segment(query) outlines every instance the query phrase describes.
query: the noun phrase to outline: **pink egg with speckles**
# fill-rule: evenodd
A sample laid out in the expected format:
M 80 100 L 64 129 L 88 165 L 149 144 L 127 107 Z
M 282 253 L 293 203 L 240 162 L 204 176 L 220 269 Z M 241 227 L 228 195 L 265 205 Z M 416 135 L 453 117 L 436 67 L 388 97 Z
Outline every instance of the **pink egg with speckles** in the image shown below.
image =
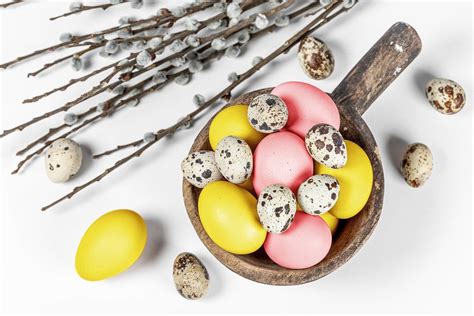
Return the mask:
M 280 234 L 268 233 L 264 245 L 265 251 L 272 261 L 283 267 L 291 269 L 304 269 L 313 266 L 323 260 L 329 251 L 332 243 L 332 238 L 330 229 L 324 220 L 320 217 L 307 214 L 303 212 L 297 212 L 294 220 L 287 231 Z
M 278 96 L 284 101 L 288 109 L 288 120 L 285 128 L 304 138 L 310 128 L 317 124 L 324 123 L 331 125 L 339 130 L 340 122 L 340 118 L 338 109 L 332 98 L 323 91 L 313 85 L 302 82 L 286 82 L 277 86 L 272 90 L 271 94 Z
M 254 165 L 253 184 L 255 192 L 259 195 L 262 190 L 269 185 L 275 184 L 279 184 L 287 186 L 295 193 L 296 193 L 300 184 L 313 175 L 314 167 L 314 163 L 305 146 L 304 140 L 292 132 L 286 131 L 280 131 L 269 135 L 262 139 L 254 151 Z

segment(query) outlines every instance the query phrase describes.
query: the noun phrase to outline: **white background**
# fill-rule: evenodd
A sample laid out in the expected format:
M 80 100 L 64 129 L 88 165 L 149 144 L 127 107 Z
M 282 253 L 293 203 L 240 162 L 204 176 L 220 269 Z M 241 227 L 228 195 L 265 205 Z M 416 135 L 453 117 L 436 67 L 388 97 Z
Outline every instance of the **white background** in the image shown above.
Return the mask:
M 406 2 L 363 0 L 357 7 L 316 33 L 330 45 L 335 56 L 336 68 L 330 79 L 314 83 L 330 92 L 363 54 L 396 21 L 408 22 L 417 29 L 423 42 L 422 54 L 376 102 L 364 116 L 377 140 L 383 159 L 386 183 L 383 214 L 373 235 L 360 252 L 348 263 L 337 271 L 314 283 L 293 287 L 272 287 L 251 282 L 231 272 L 214 259 L 197 237 L 186 215 L 181 194 L 181 177 L 179 165 L 200 129 L 211 114 L 197 122 L 193 128 L 165 141 L 86 191 L 46 213 L 40 213 L 39 208 L 94 176 L 127 152 L 120 153 L 91 163 L 88 157 L 80 175 L 69 183 L 62 185 L 52 184 L 46 178 L 41 159 L 35 160 L 18 176 L 9 176 L 16 163 L 15 151 L 45 130 L 49 124 L 42 124 L 1 140 L 2 224 L 2 268 L 3 306 L 7 312 L 81 313 L 198 312 L 405 312 L 467 312 L 471 309 L 472 221 L 471 191 L 472 187 L 472 5 L 467 2 L 444 1 Z M 221 60 L 184 87 L 173 85 L 145 99 L 138 108 L 126 110 L 73 136 L 89 152 L 98 152 L 141 137 L 145 132 L 167 126 L 194 108 L 190 100 L 194 92 L 210 96 L 226 84 L 227 72 L 246 70 L 253 56 L 268 54 L 304 23 L 300 22 L 254 43 L 239 60 Z M 138 211 L 148 222 L 150 239 L 144 254 L 137 264 L 124 274 L 103 282 L 89 283 L 78 277 L 74 269 L 75 250 L 83 233 L 95 219 L 106 212 L 118 208 L 128 208 Z M 46 18 L 66 10 L 67 3 L 37 3 L 1 12 L 1 62 L 54 42 L 63 31 L 86 32 L 111 26 L 123 14 L 147 17 L 161 5 L 155 4 L 138 11 L 123 5 L 106 12 L 92 12 L 52 22 Z M 5 129 L 46 110 L 57 107 L 86 89 L 88 84 L 79 85 L 36 104 L 22 105 L 21 100 L 58 85 L 77 75 L 68 67 L 58 67 L 37 78 L 26 79 L 24 74 L 48 61 L 46 56 L 1 73 L 1 122 Z M 200 301 L 186 301 L 175 292 L 171 274 L 172 261 L 182 251 L 194 252 L 206 264 L 211 276 L 210 294 Z M 433 76 L 452 78 L 465 87 L 468 99 L 465 109 L 455 116 L 441 115 L 430 107 L 423 94 L 424 83 Z M 404 146 L 413 142 L 423 142 L 431 148 L 435 162 L 433 175 L 423 188 L 413 189 L 405 184 L 397 169 Z M 289 80 L 311 81 L 300 71 L 294 51 L 269 65 L 236 93 L 274 85 Z M 50 125 L 62 122 L 62 114 L 49 120 Z M 95 66 L 102 61 L 98 57 L 92 60 Z M 87 109 L 95 100 L 82 106 Z

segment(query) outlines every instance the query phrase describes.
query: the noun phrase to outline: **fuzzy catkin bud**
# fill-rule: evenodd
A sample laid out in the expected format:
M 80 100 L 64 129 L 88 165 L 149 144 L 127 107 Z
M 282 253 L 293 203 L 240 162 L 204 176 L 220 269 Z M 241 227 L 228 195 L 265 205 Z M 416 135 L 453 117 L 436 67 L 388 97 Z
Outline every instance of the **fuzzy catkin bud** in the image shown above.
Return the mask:
M 225 56 L 229 58 L 236 58 L 240 55 L 241 51 L 240 47 L 236 46 L 230 46 L 226 49 L 225 54 Z
M 200 44 L 200 40 L 198 36 L 194 34 L 193 34 L 186 37 L 185 42 L 186 44 L 192 47 L 198 47 Z
M 250 34 L 249 30 L 245 29 L 237 33 L 237 40 L 240 44 L 244 44 L 248 42 L 250 39 Z
M 200 24 L 196 19 L 192 18 L 188 18 L 184 20 L 185 29 L 188 31 L 197 31 L 200 25 Z
M 184 85 L 188 84 L 191 78 L 189 74 L 185 73 L 183 73 L 174 79 L 174 82 L 179 85 Z
M 225 38 L 220 37 L 222 38 L 217 38 L 212 41 L 211 44 L 212 48 L 216 50 L 221 50 L 225 48 L 226 42 Z
M 76 114 L 72 113 L 66 113 L 64 117 L 64 123 L 70 126 L 76 124 L 78 120 L 78 116 Z
M 238 80 L 239 77 L 237 73 L 233 72 L 229 74 L 227 78 L 228 81 L 232 83 Z
M 71 59 L 71 66 L 74 71 L 80 71 L 82 69 L 83 65 L 83 64 L 82 60 L 78 57 L 75 57 Z
M 71 33 L 65 33 L 61 34 L 59 38 L 61 42 L 68 42 L 72 40 L 73 36 Z
M 183 57 L 177 57 L 177 58 L 172 59 L 170 63 L 175 67 L 179 67 L 183 66 L 186 62 L 185 58 Z
M 261 62 L 263 59 L 262 57 L 258 56 L 257 56 L 253 58 L 252 61 L 252 66 L 254 66 Z
M 149 143 L 154 142 L 156 139 L 156 135 L 152 132 L 147 132 L 149 133 L 145 133 L 143 137 L 143 142 L 148 144 Z
M 113 54 L 117 52 L 119 48 L 118 44 L 113 40 L 111 40 L 107 42 L 104 47 L 104 51 L 109 54 Z
M 182 51 L 184 48 L 185 50 L 186 45 L 182 40 L 178 39 L 177 39 L 170 44 L 169 49 L 171 52 L 176 53 Z
M 141 67 L 145 67 L 149 65 L 152 62 L 153 58 L 152 54 L 151 54 L 146 50 L 144 50 L 138 54 L 136 58 L 137 65 Z
M 163 40 L 161 37 L 155 37 L 151 39 L 150 39 L 147 44 L 148 44 L 148 47 L 152 49 L 156 49 L 162 44 Z
M 204 66 L 202 62 L 198 60 L 194 60 L 189 63 L 189 68 L 188 68 L 191 73 L 195 73 L 199 72 L 203 70 Z
M 234 1 L 227 6 L 226 11 L 228 17 L 231 18 L 236 18 L 240 16 L 242 12 L 242 9 L 239 4 L 235 1 Z
M 165 72 L 161 71 L 157 71 L 153 77 L 152 79 L 153 83 L 157 84 L 166 82 L 167 80 L 167 74 Z
M 193 102 L 197 107 L 202 106 L 205 102 L 205 98 L 204 96 L 200 94 L 197 94 L 193 96 Z
M 74 1 L 76 2 L 72 2 L 69 7 L 70 12 L 73 12 L 78 11 L 83 7 L 83 3 L 78 1 Z
M 269 23 L 269 21 L 265 14 L 259 13 L 256 18 L 254 23 L 256 27 L 260 30 L 261 30 L 267 27 Z
M 284 27 L 289 25 L 290 21 L 289 16 L 282 13 L 281 13 L 277 15 L 275 19 L 275 25 L 279 27 Z

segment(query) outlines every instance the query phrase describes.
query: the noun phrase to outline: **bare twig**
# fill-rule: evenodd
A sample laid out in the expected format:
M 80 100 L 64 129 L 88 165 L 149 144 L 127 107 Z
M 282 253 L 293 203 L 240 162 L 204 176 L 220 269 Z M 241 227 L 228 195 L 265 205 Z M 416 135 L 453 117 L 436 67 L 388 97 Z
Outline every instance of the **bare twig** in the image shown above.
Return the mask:
M 12 1 L 0 4 L 0 8 L 6 8 L 10 6 L 24 2 L 24 0 L 16 0 Z
M 155 138 L 152 142 L 147 143 L 129 155 L 119 160 L 112 166 L 108 168 L 103 172 L 89 181 L 81 185 L 76 187 L 70 192 L 48 205 L 44 206 L 41 210 L 44 211 L 67 199 L 71 198 L 81 191 L 93 184 L 98 182 L 121 166 L 133 159 L 141 156 L 147 149 L 151 147 L 164 137 L 175 132 L 181 127 L 189 123 L 200 113 L 210 107 L 222 97 L 230 95 L 233 89 L 249 78 L 264 66 L 299 43 L 304 36 L 311 33 L 337 16 L 348 9 L 340 6 L 343 0 L 338 0 L 325 7 L 324 11 L 307 25 L 285 42 L 278 48 L 257 64 L 238 76 L 238 80 L 232 83 L 225 88 L 200 107 L 190 113 L 183 119 L 165 129 L 161 129 L 155 133 Z

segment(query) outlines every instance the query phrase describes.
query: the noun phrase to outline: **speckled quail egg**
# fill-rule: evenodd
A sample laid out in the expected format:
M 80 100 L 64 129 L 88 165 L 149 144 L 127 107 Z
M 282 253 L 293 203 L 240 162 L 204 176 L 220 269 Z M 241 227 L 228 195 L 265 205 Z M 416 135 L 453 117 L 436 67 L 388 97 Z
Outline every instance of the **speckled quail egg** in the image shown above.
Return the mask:
M 253 170 L 253 157 L 252 152 L 248 144 L 243 139 L 232 136 L 227 136 L 220 141 L 217 145 L 215 153 L 215 159 L 218 168 L 222 175 L 231 183 L 238 184 L 245 182 L 251 175 Z
M 288 110 L 286 105 L 280 97 L 270 94 L 263 94 L 254 98 L 249 105 L 248 110 L 248 119 L 251 125 L 258 131 L 264 133 L 270 133 L 279 131 L 285 126 L 288 120 Z
M 222 179 L 222 175 L 217 167 L 215 160 L 215 155 L 213 151 L 198 151 L 190 154 L 183 160 L 181 164 L 181 168 L 183 175 L 189 183 L 190 182 L 194 187 L 202 188 L 209 183 Z
M 173 270 L 173 279 L 177 290 L 184 298 L 192 300 L 198 299 L 205 295 L 207 292 L 209 284 L 209 275 L 207 269 L 195 255 L 186 252 L 178 255 L 174 261 Z
M 45 167 L 47 176 L 52 182 L 57 183 L 65 182 L 72 178 L 80 170 L 82 163 L 82 148 L 75 142 L 67 138 L 63 138 L 55 141 L 49 146 L 45 153 Z
M 344 167 L 347 161 L 347 150 L 342 136 L 338 130 L 329 124 L 317 124 L 310 129 L 306 135 L 305 140 L 305 144 L 308 151 L 314 160 L 330 168 L 336 168 L 336 169 Z
M 336 178 L 330 175 L 321 174 L 312 176 L 301 184 L 298 189 L 297 196 L 298 202 L 304 212 L 313 215 L 318 215 L 323 214 L 330 210 L 335 204 L 338 198 L 340 189 L 339 184 Z
M 445 114 L 454 114 L 458 112 L 463 108 L 465 104 L 466 96 L 463 88 L 457 83 L 451 80 L 438 78 L 439 79 L 433 79 L 428 82 L 425 91 L 428 100 L 433 107 L 439 112 Z
M 320 80 L 324 79 L 330 76 L 333 71 L 335 63 L 333 56 L 328 46 L 322 41 L 313 37 L 308 36 L 301 41 L 298 52 L 298 59 L 301 67 L 307 76 L 313 79 Z
M 269 185 L 259 194 L 257 205 L 257 212 L 261 223 L 265 230 L 272 233 L 281 233 L 287 230 L 290 226 L 295 216 L 296 210 L 296 199 L 294 194 L 289 188 L 282 185 Z
M 401 171 L 404 178 L 407 183 L 411 186 L 416 188 L 421 186 L 428 180 L 431 175 L 433 167 L 433 158 L 432 154 L 430 150 L 426 145 L 419 143 L 416 143 L 409 145 L 403 157 L 401 164 Z

